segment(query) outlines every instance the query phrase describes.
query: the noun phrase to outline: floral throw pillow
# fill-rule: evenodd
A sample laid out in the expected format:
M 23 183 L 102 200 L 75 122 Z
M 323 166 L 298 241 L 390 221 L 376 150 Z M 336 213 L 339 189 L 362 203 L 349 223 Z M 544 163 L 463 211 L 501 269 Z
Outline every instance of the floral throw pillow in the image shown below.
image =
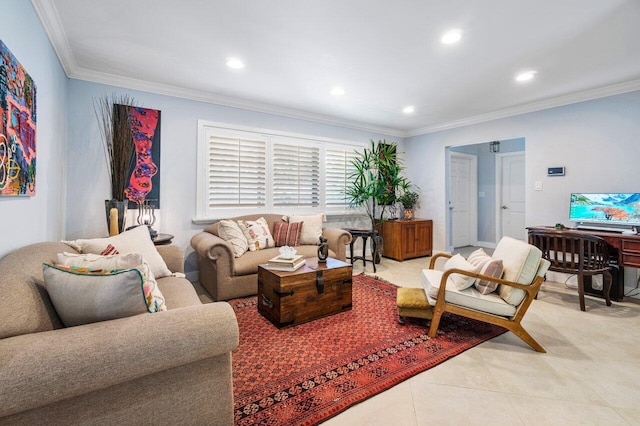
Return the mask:
M 269 227 L 265 219 L 262 217 L 255 221 L 239 220 L 238 224 L 248 242 L 248 247 L 250 251 L 258 251 L 266 248 L 270 248 L 275 246 L 274 240 L 270 232 Z

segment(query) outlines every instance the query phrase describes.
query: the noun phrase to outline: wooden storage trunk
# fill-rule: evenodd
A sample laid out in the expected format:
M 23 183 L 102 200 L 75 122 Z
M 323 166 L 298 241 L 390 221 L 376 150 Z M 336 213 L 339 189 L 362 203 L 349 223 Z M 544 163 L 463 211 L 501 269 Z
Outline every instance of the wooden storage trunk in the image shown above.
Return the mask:
M 306 259 L 306 265 L 296 271 L 288 272 L 270 270 L 260 266 L 258 273 L 258 312 L 278 327 L 284 327 L 298 324 L 351 309 L 352 305 L 352 265 L 335 259 L 328 258 L 326 264 L 318 263 L 317 258 Z

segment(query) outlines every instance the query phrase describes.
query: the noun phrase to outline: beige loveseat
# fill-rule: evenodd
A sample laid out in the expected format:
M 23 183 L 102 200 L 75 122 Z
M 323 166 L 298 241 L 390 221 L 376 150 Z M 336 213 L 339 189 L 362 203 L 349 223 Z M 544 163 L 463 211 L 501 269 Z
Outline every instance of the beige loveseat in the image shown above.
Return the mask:
M 238 258 L 235 258 L 232 246 L 227 242 L 219 237 L 218 230 L 219 223 L 214 223 L 192 237 L 191 245 L 198 254 L 200 283 L 217 301 L 225 300 L 257 294 L 257 273 L 259 264 L 263 264 L 280 253 L 278 247 L 270 248 L 252 252 L 248 251 Z M 340 229 L 324 228 L 322 233 L 327 239 L 329 250 L 329 256 L 344 261 L 346 257 L 346 247 L 351 241 L 350 233 Z M 282 215 L 276 214 L 258 214 L 229 218 L 234 221 L 243 220 L 255 221 L 261 217 L 265 218 L 273 235 L 274 223 L 282 220 Z M 298 253 L 308 258 L 317 256 L 317 245 L 303 245 L 296 247 Z
M 49 425 L 144 424 L 233 424 L 233 398 L 231 376 L 231 353 L 238 345 L 238 328 L 234 312 L 227 303 L 202 304 L 192 284 L 185 279 L 171 276 L 158 279 L 158 285 L 164 296 L 169 310 L 151 314 L 147 313 L 118 319 L 65 328 L 53 307 L 43 282 L 43 262 L 52 263 L 59 252 L 75 252 L 67 244 L 55 242 L 32 244 L 14 251 L 0 260 L 0 425 L 45 424 Z M 183 272 L 183 257 L 181 249 L 176 246 L 159 246 L 158 250 L 172 272 Z

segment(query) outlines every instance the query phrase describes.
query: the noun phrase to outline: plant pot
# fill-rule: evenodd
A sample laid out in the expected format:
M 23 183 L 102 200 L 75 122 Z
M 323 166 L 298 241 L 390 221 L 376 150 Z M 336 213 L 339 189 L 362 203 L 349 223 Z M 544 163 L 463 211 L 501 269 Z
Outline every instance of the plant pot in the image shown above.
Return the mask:
M 124 201 L 120 201 L 113 199 L 109 200 L 105 200 L 105 205 L 107 225 L 107 228 L 110 232 L 111 228 L 111 209 L 117 209 L 117 227 L 118 233 L 124 232 L 126 225 L 126 217 L 128 205 L 128 200 Z
M 404 209 L 404 219 L 407 220 L 412 220 L 414 217 L 413 210 L 411 209 Z

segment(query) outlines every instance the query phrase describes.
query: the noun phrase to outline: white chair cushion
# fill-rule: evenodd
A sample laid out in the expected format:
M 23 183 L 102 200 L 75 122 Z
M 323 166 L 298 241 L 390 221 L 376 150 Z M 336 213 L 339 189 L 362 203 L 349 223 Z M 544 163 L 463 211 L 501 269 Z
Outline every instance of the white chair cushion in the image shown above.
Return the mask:
M 521 284 L 530 285 L 538 273 L 542 253 L 538 248 L 523 241 L 508 237 L 503 237 L 498 244 L 492 256 L 493 258 L 502 260 L 504 272 L 503 279 Z M 525 297 L 524 290 L 502 285 L 499 289 L 500 296 L 508 303 L 515 306 L 519 305 Z
M 479 292 L 472 286 L 463 290 L 458 290 L 452 280 L 448 278 L 445 293 L 445 300 L 450 303 L 478 311 L 506 317 L 510 317 L 515 315 L 516 307 L 507 303 L 497 293 L 492 293 L 484 295 Z M 429 304 L 435 306 L 443 271 L 424 269 L 421 274 L 422 283 L 426 293 Z

